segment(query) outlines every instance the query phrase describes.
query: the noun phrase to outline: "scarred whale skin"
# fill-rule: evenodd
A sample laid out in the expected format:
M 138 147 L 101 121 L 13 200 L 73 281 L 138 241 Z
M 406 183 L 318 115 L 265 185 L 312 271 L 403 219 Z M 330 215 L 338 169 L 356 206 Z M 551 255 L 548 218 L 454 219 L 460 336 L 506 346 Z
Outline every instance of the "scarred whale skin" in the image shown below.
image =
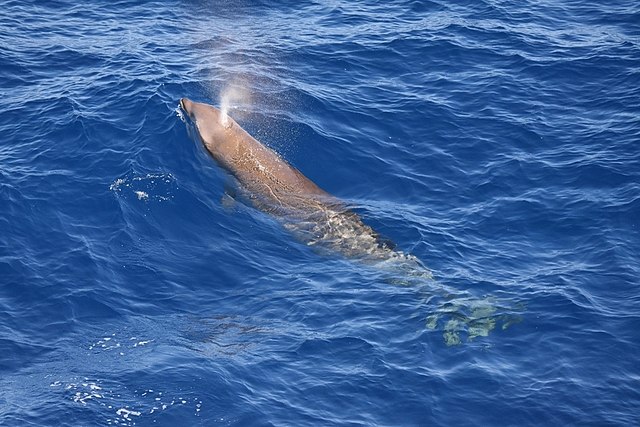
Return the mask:
M 319 187 L 271 149 L 261 144 L 232 119 L 213 106 L 181 98 L 180 107 L 193 123 L 204 146 L 218 164 L 236 178 L 255 206 L 284 220 L 284 226 L 310 245 L 316 245 L 339 252 L 345 256 L 374 261 L 397 259 L 420 264 L 414 256 L 395 251 L 391 242 L 380 238 L 378 234 L 340 201 Z

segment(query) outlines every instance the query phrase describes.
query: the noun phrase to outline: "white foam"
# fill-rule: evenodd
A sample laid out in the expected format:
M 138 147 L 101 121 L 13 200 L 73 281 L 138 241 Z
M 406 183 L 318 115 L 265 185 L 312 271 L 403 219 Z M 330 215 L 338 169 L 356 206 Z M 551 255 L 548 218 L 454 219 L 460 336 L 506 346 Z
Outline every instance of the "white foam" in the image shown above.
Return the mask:
M 109 186 L 110 190 L 122 195 L 131 194 L 135 195 L 138 200 L 143 201 L 155 201 L 164 202 L 173 199 L 173 193 L 177 187 L 175 177 L 171 174 L 155 173 L 151 173 L 143 176 L 126 177 L 117 179 Z
M 175 110 L 174 110 L 178 118 L 184 123 L 186 123 L 186 119 L 183 112 L 181 107 L 178 105 Z
M 129 416 L 133 415 L 134 416 L 140 416 L 141 412 L 130 410 L 125 408 L 121 408 L 116 411 L 117 415 L 121 416 L 126 419 L 129 420 Z
M 139 200 L 145 200 L 145 201 L 149 199 L 149 194 L 143 191 L 134 191 L 134 192 L 137 196 Z

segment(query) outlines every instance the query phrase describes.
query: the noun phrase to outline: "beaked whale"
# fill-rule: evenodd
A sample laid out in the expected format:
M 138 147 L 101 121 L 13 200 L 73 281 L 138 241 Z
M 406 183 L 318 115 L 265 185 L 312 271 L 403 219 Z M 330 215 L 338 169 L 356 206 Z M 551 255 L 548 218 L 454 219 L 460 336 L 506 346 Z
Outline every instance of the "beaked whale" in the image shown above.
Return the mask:
M 179 103 L 180 107 L 192 122 L 203 145 L 218 164 L 236 178 L 240 185 L 247 193 L 251 202 L 254 206 L 283 220 L 284 226 L 307 244 L 335 251 L 347 257 L 373 262 L 401 261 L 407 267 L 420 269 L 424 273 L 429 272 L 415 256 L 395 250 L 392 242 L 383 238 L 370 227 L 362 222 L 359 216 L 342 202 L 319 187 L 274 151 L 257 141 L 236 122 L 220 110 L 210 105 L 182 98 Z
M 253 138 L 231 118 L 215 107 L 183 98 L 179 106 L 190 119 L 202 143 L 216 162 L 234 176 L 254 206 L 279 218 L 286 228 L 308 244 L 374 265 L 384 270 L 383 280 L 396 285 L 430 284 L 424 302 L 440 304 L 436 311 L 425 319 L 425 328 L 433 330 L 441 327 L 446 346 L 461 344 L 465 336 L 468 342 L 477 337 L 487 336 L 496 326 L 499 320 L 503 321 L 502 330 L 521 320 L 515 311 L 502 307 L 500 313 L 492 300 L 487 298 L 477 299 L 470 294 L 433 281 L 431 272 L 414 256 L 395 249 L 391 242 L 383 239 L 342 202 L 319 187 L 276 153 Z

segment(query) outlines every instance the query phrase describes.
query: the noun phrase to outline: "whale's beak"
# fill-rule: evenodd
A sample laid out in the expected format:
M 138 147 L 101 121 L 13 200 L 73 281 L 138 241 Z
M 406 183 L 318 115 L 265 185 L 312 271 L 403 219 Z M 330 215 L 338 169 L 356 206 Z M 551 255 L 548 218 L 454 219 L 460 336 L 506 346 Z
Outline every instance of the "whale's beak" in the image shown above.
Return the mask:
M 192 113 L 193 107 L 193 102 L 187 98 L 181 98 L 179 101 L 179 105 L 181 109 L 184 113 L 187 118 L 193 119 Z

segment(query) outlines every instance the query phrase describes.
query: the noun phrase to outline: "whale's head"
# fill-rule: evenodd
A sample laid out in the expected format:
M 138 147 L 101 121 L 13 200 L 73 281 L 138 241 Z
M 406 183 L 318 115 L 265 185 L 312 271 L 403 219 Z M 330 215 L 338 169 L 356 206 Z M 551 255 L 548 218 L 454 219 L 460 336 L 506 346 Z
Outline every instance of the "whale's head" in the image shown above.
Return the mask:
M 182 98 L 180 101 L 180 107 L 193 123 L 203 143 L 209 152 L 215 157 L 228 144 L 237 124 L 219 109 L 207 104 L 192 101 L 187 98 Z

